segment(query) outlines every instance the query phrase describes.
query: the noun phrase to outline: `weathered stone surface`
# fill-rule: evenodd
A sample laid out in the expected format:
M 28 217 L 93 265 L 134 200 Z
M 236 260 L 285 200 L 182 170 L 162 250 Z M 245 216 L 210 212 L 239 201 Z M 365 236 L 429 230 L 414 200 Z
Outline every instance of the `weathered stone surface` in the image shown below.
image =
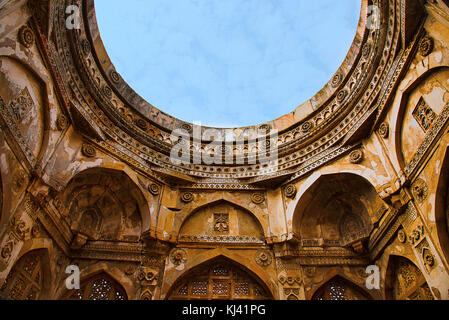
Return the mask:
M 174 118 L 141 99 L 115 70 L 103 46 L 96 21 L 93 0 L 78 1 L 83 18 L 79 32 L 68 31 L 59 15 L 65 11 L 63 0 L 1 1 L 0 13 L 0 294 L 13 299 L 88 299 L 93 287 L 102 286 L 96 298 L 141 299 L 201 298 L 290 299 L 449 299 L 449 158 L 447 150 L 449 143 L 449 25 L 447 6 L 440 1 L 391 0 L 389 8 L 381 8 L 381 30 L 367 29 L 368 16 L 361 16 L 355 39 L 345 60 L 323 89 L 293 112 L 263 124 L 247 128 L 217 129 L 201 142 L 196 137 L 207 130 Z M 171 161 L 170 153 L 180 140 L 169 139 L 173 129 L 180 129 L 188 151 L 184 163 Z M 69 263 L 81 269 L 81 290 L 67 290 L 64 284 Z M 369 291 L 366 284 L 368 264 L 375 264 L 380 272 L 380 287 Z M 370 3 L 384 7 L 389 1 L 362 1 L 362 13 Z M 209 145 L 213 135 L 227 141 L 213 148 Z M 204 157 L 228 162 L 207 164 Z M 265 151 L 265 162 L 258 156 Z

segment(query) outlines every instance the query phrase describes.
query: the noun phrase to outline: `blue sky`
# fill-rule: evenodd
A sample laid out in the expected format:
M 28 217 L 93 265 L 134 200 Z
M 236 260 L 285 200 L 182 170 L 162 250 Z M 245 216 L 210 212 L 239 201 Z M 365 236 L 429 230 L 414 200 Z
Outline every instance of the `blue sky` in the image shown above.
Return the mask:
M 96 12 L 101 35 L 107 51 L 117 70 L 133 89 L 150 103 L 173 116 L 189 122 L 198 121 L 207 126 L 225 127 L 248 126 L 270 121 L 292 111 L 320 90 L 336 71 L 343 61 L 354 38 L 360 13 L 360 0 L 338 0 L 338 6 L 334 0 L 130 0 L 95 0 Z

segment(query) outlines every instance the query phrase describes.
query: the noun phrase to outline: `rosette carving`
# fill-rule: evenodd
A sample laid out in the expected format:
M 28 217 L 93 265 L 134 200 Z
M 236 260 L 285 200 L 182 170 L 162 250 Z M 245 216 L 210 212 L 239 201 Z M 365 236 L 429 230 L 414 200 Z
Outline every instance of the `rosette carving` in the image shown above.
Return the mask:
M 153 183 L 151 183 L 148 187 L 149 192 L 153 195 L 155 195 L 155 196 L 160 194 L 160 188 L 157 184 Z
M 288 185 L 285 189 L 285 196 L 288 198 L 294 198 L 297 192 L 297 189 L 295 185 L 292 184 Z
M 181 200 L 186 203 L 192 202 L 194 200 L 194 196 L 193 193 L 189 192 L 184 192 L 181 196 Z
M 268 267 L 272 262 L 272 256 L 270 252 L 266 250 L 260 250 L 256 252 L 255 259 L 256 263 L 263 267 Z
M 362 150 L 355 150 L 351 152 L 349 156 L 349 161 L 354 164 L 358 164 L 362 162 L 364 158 L 364 155 Z
M 264 194 L 260 193 L 253 193 L 251 196 L 251 198 L 252 202 L 256 204 L 260 204 L 264 202 L 265 201 L 265 197 Z
M 96 156 L 96 149 L 90 144 L 84 143 L 82 146 L 82 147 L 81 151 L 83 155 L 89 158 L 92 158 Z
M 185 250 L 181 249 L 175 249 L 171 252 L 170 256 L 170 260 L 175 266 L 179 266 L 181 264 L 186 262 L 187 260 L 187 255 Z
M 34 44 L 35 38 L 34 34 L 31 28 L 27 26 L 24 26 L 19 29 L 18 38 L 19 42 L 27 48 L 29 48 Z
M 422 38 L 419 44 L 419 54 L 424 57 L 428 56 L 433 51 L 434 47 L 434 41 L 431 37 L 427 36 L 423 37 L 425 38 Z

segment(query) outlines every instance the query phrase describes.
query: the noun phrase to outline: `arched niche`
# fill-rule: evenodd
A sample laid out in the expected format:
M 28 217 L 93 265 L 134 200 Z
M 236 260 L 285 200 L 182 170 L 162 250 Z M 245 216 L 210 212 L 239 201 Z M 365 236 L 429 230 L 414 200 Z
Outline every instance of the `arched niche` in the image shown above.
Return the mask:
M 335 276 L 324 284 L 318 289 L 315 292 L 311 300 L 371 300 L 372 298 L 362 289 L 358 286 L 340 276 Z
M 235 242 L 263 242 L 265 238 L 262 226 L 253 214 L 247 210 L 230 202 L 222 200 L 203 206 L 192 213 L 182 224 L 179 232 L 178 241 L 183 242 L 199 242 L 203 241 L 212 242 Z
M 130 178 L 123 172 L 109 169 L 97 168 L 92 168 L 78 174 L 71 180 L 64 191 L 58 196 L 63 208 L 63 214 L 66 220 L 74 234 L 81 234 L 89 240 L 116 240 L 133 242 L 138 241 L 142 232 L 142 226 L 150 224 L 149 210 L 143 194 Z
M 50 262 L 48 256 L 48 251 L 45 249 L 36 249 L 28 252 L 21 257 L 14 265 L 7 277 L 0 290 L 2 296 L 7 299 L 20 300 L 39 300 L 46 299 L 48 295 L 50 286 Z
M 437 67 L 427 71 L 423 74 L 408 87 L 401 100 L 401 104 L 396 126 L 399 132 L 395 136 L 397 146 L 399 146 L 398 151 L 400 164 L 402 168 L 409 164 L 435 123 L 437 119 L 449 101 L 449 84 L 446 82 L 449 77 L 449 68 L 445 67 Z
M 128 298 L 126 292 L 122 286 L 113 278 L 109 275 L 107 273 L 103 272 L 90 277 L 81 281 L 80 285 L 80 289 L 69 290 L 64 299 L 67 300 L 127 300 Z
M 293 230 L 296 236 L 301 239 L 304 246 L 350 246 L 364 241 L 369 235 L 373 227 L 373 223 L 378 219 L 377 211 L 382 205 L 382 201 L 372 185 L 366 180 L 358 175 L 346 173 L 323 175 L 308 188 L 298 201 L 293 218 Z
M 171 288 L 167 296 L 167 300 L 256 300 L 273 299 L 269 289 L 265 285 L 259 278 L 243 266 L 229 259 L 222 257 L 218 257 L 193 268 L 186 274 L 176 281 Z
M 30 153 L 27 158 L 33 157 L 39 159 L 41 155 L 44 141 L 48 140 L 48 134 L 45 130 L 49 123 L 48 118 L 45 84 L 33 71 L 18 60 L 4 56 L 0 56 L 0 81 L 2 85 L 0 88 L 0 102 L 5 110 L 3 111 L 4 117 L 8 117 L 10 121 L 9 128 L 13 135 L 20 136 L 23 140 L 20 147 L 25 153 Z
M 447 146 L 446 148 L 439 176 L 436 190 L 435 203 L 435 224 L 438 238 L 441 248 L 446 259 L 446 261 L 449 261 L 449 149 Z
M 423 275 L 417 266 L 408 259 L 400 256 L 392 255 L 389 260 L 386 276 L 385 291 L 386 300 L 434 300 L 433 295 Z

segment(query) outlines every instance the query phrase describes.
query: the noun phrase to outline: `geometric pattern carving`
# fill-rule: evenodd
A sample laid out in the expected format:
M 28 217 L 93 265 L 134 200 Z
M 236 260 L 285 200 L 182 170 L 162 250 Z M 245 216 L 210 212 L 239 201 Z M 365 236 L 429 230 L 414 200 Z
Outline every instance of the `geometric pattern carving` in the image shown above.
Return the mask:
M 225 261 L 216 261 L 196 268 L 173 286 L 174 289 L 169 296 L 169 300 L 194 300 L 198 299 L 213 300 L 225 299 L 230 300 L 238 299 L 253 300 L 268 299 L 268 295 L 264 289 L 259 285 L 255 279 L 244 271 Z
M 313 296 L 312 300 L 369 300 L 370 298 L 363 292 L 348 281 L 338 277 L 336 277 L 327 283 L 318 290 Z
M 6 280 L 1 289 L 1 291 L 7 298 L 17 300 L 36 300 L 40 297 L 42 288 L 43 276 L 41 267 L 42 265 L 42 259 L 39 251 L 33 251 L 26 254 L 18 261 L 10 272 Z
M 406 258 L 395 256 L 391 262 L 392 266 L 391 279 L 390 278 L 391 283 L 387 283 L 390 287 L 391 298 L 395 300 L 434 300 L 433 296 L 428 285 L 427 284 L 425 279 L 420 270 L 411 262 Z
M 67 299 L 74 300 L 127 300 L 126 294 L 124 290 L 116 281 L 106 274 L 102 273 L 94 277 L 89 280 L 84 282 L 81 286 L 79 290 L 76 290 L 70 293 Z
M 412 114 L 415 119 L 424 131 L 425 132 L 427 132 L 430 128 L 438 116 L 436 114 L 424 99 L 425 98 L 421 97 Z

